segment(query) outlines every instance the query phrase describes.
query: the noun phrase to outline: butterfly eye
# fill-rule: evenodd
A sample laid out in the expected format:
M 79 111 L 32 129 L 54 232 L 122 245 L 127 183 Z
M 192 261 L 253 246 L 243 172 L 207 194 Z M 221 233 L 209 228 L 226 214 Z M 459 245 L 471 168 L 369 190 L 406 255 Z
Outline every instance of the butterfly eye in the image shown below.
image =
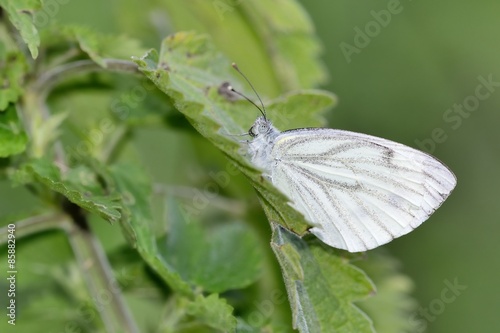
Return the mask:
M 248 134 L 252 137 L 256 137 L 258 133 L 256 133 L 255 128 L 255 126 L 253 126 L 249 129 Z

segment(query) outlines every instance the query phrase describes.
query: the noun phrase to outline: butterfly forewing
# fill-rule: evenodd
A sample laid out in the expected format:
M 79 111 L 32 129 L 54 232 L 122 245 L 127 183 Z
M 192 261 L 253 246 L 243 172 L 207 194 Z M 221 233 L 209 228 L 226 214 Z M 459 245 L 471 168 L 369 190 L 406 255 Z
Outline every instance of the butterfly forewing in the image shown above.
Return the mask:
M 441 204 L 456 185 L 455 176 L 444 164 L 427 154 L 395 142 L 367 135 L 347 131 L 328 129 L 300 129 L 280 133 L 276 139 L 272 148 L 271 179 L 276 186 L 291 198 L 293 207 L 303 213 L 313 226 L 311 232 L 328 245 L 356 252 L 371 249 L 409 232 L 426 220 Z

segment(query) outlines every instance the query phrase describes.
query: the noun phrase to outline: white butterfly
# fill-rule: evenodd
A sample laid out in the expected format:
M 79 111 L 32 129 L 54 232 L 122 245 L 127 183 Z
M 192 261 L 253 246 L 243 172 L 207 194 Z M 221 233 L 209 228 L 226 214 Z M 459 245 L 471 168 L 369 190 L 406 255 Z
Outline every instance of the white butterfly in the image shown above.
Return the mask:
M 267 118 L 261 100 L 262 109 L 245 96 L 226 85 L 231 90 L 254 104 L 262 113 L 247 133 L 253 138 L 249 143 L 249 152 L 253 163 L 264 171 L 265 176 L 269 178 L 275 186 L 291 199 L 291 204 L 297 211 L 301 212 L 312 226 L 310 231 L 326 244 L 353 252 L 359 252 L 375 248 L 408 233 L 420 225 L 444 202 L 456 185 L 456 177 L 443 163 L 428 154 L 395 142 L 373 136 L 341 130 L 319 128 L 299 129 L 279 132 Z M 241 74 L 237 66 L 232 66 Z
M 253 163 L 262 169 L 273 184 L 291 199 L 293 207 L 304 215 L 313 227 L 309 230 L 327 245 L 353 252 L 369 250 L 384 244 L 411 231 L 423 222 L 442 204 L 456 185 L 456 177 L 446 166 L 432 156 L 401 144 L 373 136 L 341 130 L 316 128 L 291 130 L 283 132 L 278 131 L 266 117 L 262 115 L 255 122 L 248 133 L 254 138 L 249 143 L 249 150 Z

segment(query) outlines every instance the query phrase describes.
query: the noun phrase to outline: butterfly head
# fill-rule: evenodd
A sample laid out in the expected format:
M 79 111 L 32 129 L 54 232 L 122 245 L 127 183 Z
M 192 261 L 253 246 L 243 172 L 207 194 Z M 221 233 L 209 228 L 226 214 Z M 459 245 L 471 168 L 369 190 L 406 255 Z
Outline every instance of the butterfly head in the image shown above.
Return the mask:
M 259 117 L 258 117 L 248 132 L 249 135 L 254 138 L 263 135 L 268 135 L 272 132 L 273 132 L 274 128 L 269 120 L 263 116 Z

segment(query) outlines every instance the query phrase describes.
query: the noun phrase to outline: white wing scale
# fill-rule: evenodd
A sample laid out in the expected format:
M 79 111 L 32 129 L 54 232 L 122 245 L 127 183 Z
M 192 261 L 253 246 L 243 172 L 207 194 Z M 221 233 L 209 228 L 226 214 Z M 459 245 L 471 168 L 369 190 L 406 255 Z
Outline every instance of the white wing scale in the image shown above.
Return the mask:
M 270 155 L 266 158 L 270 164 L 270 175 L 273 183 L 293 200 L 292 206 L 304 214 L 308 221 L 314 226 L 310 231 L 328 245 L 353 252 L 357 252 L 375 248 L 409 232 L 426 220 L 442 203 L 449 195 L 456 184 L 456 178 L 446 166 L 432 156 L 398 143 L 376 137 L 347 131 L 328 129 L 300 129 L 280 133 L 275 137 Z

